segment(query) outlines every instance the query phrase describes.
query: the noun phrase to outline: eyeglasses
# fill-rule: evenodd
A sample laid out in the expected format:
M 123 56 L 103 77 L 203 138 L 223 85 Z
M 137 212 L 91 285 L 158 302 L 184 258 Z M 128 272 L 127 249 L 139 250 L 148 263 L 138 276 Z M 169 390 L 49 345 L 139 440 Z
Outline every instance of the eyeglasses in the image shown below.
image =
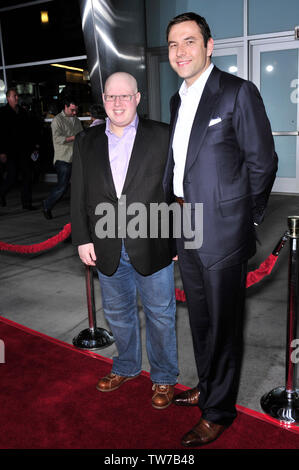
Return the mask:
M 130 95 L 129 94 L 123 95 L 104 95 L 104 98 L 106 102 L 114 102 L 118 97 L 120 101 L 127 101 L 125 102 L 131 101 L 133 96 L 135 96 L 138 92 L 134 93 L 136 94 Z

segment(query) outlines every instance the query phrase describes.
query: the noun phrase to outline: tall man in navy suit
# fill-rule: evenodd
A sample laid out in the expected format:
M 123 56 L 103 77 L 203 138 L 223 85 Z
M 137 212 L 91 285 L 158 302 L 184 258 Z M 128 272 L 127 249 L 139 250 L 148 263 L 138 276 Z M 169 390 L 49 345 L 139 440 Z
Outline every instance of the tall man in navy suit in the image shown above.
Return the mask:
M 197 405 L 202 411 L 201 419 L 182 439 L 182 445 L 191 446 L 206 444 L 216 439 L 233 421 L 236 416 L 236 403 L 241 322 L 245 292 L 247 261 L 255 252 L 255 226 L 261 223 L 277 169 L 277 160 L 270 126 L 260 94 L 253 83 L 221 71 L 211 63 L 213 44 L 210 29 L 204 18 L 194 13 L 186 13 L 176 17 L 169 23 L 167 31 L 170 65 L 184 81 L 179 91 L 171 99 L 170 145 L 164 180 L 164 187 L 169 202 L 175 200 L 180 203 L 184 214 L 184 203 L 190 203 L 195 215 L 197 203 L 203 203 L 203 227 L 195 227 L 195 216 L 191 218 L 192 230 L 203 230 L 201 248 L 186 248 L 184 236 L 177 239 L 177 250 L 180 270 L 187 301 L 199 382 L 195 388 L 177 395 L 174 401 L 177 405 Z

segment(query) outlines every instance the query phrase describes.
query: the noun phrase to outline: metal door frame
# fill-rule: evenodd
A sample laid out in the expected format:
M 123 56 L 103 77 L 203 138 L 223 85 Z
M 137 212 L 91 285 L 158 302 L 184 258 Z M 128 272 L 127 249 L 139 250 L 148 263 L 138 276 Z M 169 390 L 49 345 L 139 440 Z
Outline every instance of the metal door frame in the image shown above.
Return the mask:
M 283 38 L 254 40 L 250 42 L 249 55 L 249 79 L 254 82 L 260 90 L 260 56 L 261 52 L 276 51 L 295 49 L 298 49 L 298 74 L 297 79 L 299 79 L 299 42 L 289 37 Z M 299 101 L 297 104 L 297 131 L 276 130 L 272 132 L 274 136 L 296 136 L 296 178 L 276 177 L 276 178 L 272 191 L 276 192 L 296 194 L 299 193 Z

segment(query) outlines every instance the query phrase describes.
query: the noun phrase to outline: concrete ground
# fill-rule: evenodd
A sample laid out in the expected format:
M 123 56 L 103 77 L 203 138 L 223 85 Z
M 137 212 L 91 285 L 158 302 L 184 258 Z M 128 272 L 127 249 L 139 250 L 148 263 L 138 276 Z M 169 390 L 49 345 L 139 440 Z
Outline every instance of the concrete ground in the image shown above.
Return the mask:
M 71 344 L 74 337 L 81 331 L 89 327 L 85 285 L 85 268 L 78 257 L 76 249 L 69 241 L 65 241 L 49 251 L 31 255 L 22 255 L 4 251 L 0 252 L 0 315 L 30 328 Z M 271 275 L 259 283 L 247 289 L 247 297 L 244 330 L 244 354 L 238 398 L 238 404 L 261 412 L 260 399 L 263 394 L 279 386 L 285 386 L 285 365 L 288 283 L 288 266 L 289 246 L 288 242 L 281 252 Z M 53 220 L 46 220 L 41 211 L 41 202 L 46 196 L 51 188 L 51 183 L 37 183 L 34 188 L 34 205 L 38 206 L 38 210 L 30 212 L 22 210 L 18 188 L 7 195 L 7 206 L 0 209 L 0 241 L 16 244 L 34 244 L 45 240 L 57 234 L 70 220 L 68 195 L 53 209 Z M 271 253 L 279 239 L 287 229 L 287 216 L 292 215 L 299 215 L 299 197 L 295 196 L 273 194 L 270 198 L 266 219 L 258 229 L 259 243 L 257 253 L 249 262 L 249 271 L 256 269 L 263 260 Z M 179 302 L 177 306 L 177 331 L 180 375 L 179 382 L 187 386 L 194 386 L 197 382 L 197 378 L 186 304 Z M 97 326 L 109 329 L 103 314 L 99 284 L 95 276 L 95 301 L 97 313 Z M 96 352 L 111 359 L 117 353 L 114 344 Z M 176 287 L 183 288 L 177 266 L 175 270 L 175 279 Z M 145 349 L 143 349 L 143 370 L 150 371 Z M 144 336 L 145 325 L 143 312 L 140 308 L 141 326 L 144 346 Z

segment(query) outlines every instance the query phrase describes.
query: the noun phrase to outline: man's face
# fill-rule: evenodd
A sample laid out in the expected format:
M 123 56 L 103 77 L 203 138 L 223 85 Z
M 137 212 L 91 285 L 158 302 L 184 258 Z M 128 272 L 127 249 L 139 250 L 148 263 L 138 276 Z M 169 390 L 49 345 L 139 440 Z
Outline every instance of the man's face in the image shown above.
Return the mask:
M 195 21 L 187 21 L 173 25 L 170 30 L 168 38 L 169 60 L 171 66 L 178 75 L 186 81 L 187 86 L 192 85 L 201 74 L 207 69 L 210 64 L 210 59 L 213 49 L 213 39 L 210 38 L 206 48 L 204 45 L 204 40 L 200 28 Z
M 10 91 L 9 95 L 7 97 L 7 101 L 8 103 L 13 109 L 16 108 L 16 107 L 18 103 L 18 98 L 19 100 L 18 94 L 14 91 Z
M 71 103 L 70 106 L 65 105 L 64 111 L 66 116 L 70 117 L 75 116 L 76 116 L 78 111 L 78 107 L 75 104 Z
M 133 121 L 137 111 L 137 107 L 140 101 L 140 94 L 133 86 L 131 81 L 125 78 L 113 77 L 107 81 L 107 82 L 103 96 L 103 100 L 106 113 L 111 122 L 111 130 L 120 131 L 127 126 Z M 129 95 L 132 97 L 127 101 L 121 101 L 119 96 L 124 96 Z M 106 96 L 117 96 L 113 101 L 107 101 Z

